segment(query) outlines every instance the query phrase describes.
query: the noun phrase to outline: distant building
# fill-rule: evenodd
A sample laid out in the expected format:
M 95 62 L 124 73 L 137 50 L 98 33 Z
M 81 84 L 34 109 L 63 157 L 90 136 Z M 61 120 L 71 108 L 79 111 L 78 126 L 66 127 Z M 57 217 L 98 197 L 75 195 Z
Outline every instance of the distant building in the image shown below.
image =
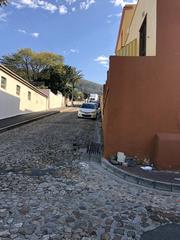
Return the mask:
M 62 94 L 55 95 L 49 90 L 42 90 L 38 89 L 10 70 L 4 66 L 0 64 L 0 119 L 1 119 L 21 114 L 24 114 L 32 112 L 43 111 L 47 111 L 51 109 L 58 109 L 64 105 L 64 99 Z
M 149 158 L 159 169 L 180 169 L 180 78 L 180 30 L 179 26 L 180 22 L 180 7 L 179 0 L 174 0 L 173 3 L 168 0 L 139 0 L 137 5 L 128 5 L 124 8 L 115 51 L 116 56 L 111 56 L 107 80 L 104 89 L 103 103 L 104 105 L 103 126 L 104 136 L 104 155 L 106 159 L 112 155 L 120 151 L 128 155 L 136 156 L 141 160 Z

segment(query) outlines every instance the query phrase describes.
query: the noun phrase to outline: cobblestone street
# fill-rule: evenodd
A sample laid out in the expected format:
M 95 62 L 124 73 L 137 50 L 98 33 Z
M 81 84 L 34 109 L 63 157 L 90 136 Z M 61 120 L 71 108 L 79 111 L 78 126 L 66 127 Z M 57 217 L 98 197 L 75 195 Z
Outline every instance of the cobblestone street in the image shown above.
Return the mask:
M 0 231 L 0 240 L 39 240 L 72 240 L 99 240 L 123 240 L 140 239 L 144 231 L 148 231 L 167 223 L 180 223 L 180 195 L 152 190 L 124 182 L 103 169 L 98 161 L 93 160 L 92 156 L 90 161 L 85 153 L 87 145 L 91 142 L 94 142 L 97 137 L 100 125 L 99 121 L 80 119 L 77 118 L 77 111 L 73 111 L 60 113 L 1 134 L 0 139 Z

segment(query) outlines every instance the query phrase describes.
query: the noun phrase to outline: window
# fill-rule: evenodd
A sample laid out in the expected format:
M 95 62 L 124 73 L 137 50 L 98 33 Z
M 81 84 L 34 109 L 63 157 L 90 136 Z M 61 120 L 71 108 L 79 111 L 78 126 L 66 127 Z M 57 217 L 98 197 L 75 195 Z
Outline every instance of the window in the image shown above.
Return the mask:
M 28 100 L 31 100 L 31 93 L 32 92 L 28 91 Z
M 1 88 L 6 89 L 7 81 L 8 80 L 4 77 L 1 77 Z
M 81 108 L 90 109 L 96 109 L 96 105 L 94 104 L 84 104 L 86 103 L 82 104 Z
M 20 93 L 20 89 L 21 89 L 19 85 L 16 85 L 16 93 L 19 97 Z

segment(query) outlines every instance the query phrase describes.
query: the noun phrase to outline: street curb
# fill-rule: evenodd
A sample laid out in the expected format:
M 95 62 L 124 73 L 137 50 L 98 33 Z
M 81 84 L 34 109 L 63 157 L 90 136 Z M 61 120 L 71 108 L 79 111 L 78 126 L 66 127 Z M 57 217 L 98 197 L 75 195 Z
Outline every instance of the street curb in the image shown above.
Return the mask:
M 30 119 L 14 124 L 11 125 L 3 128 L 0 128 L 0 134 L 7 131 L 21 126 L 35 121 L 42 119 L 46 117 L 48 117 L 54 115 L 58 113 L 60 113 L 60 111 L 55 111 L 57 112 L 53 112 L 46 114 L 44 114 L 40 116 Z
M 103 158 L 101 160 L 101 164 L 103 168 L 110 171 L 116 175 L 117 176 L 128 182 L 136 184 L 142 186 L 155 189 L 158 190 L 172 192 L 176 193 L 180 193 L 180 184 L 174 184 L 165 182 L 157 181 L 151 180 L 153 179 L 145 178 L 141 177 L 130 173 L 118 168 L 110 163 L 109 161 Z

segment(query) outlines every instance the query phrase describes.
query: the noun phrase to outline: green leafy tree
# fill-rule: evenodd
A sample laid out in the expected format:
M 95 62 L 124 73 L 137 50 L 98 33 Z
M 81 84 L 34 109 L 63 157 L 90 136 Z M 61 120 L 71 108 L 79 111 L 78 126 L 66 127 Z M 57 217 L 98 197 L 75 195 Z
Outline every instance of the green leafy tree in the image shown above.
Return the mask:
M 42 71 L 40 76 L 38 79 L 39 82 L 44 82 L 47 87 L 55 94 L 57 94 L 58 91 L 62 93 L 67 98 L 71 96 L 72 91 L 72 87 L 69 83 L 69 77 L 71 67 L 67 65 L 63 65 L 59 64 L 60 65 L 56 65 L 48 67 Z
M 71 83 L 72 89 L 72 93 L 71 102 L 72 106 L 74 105 L 73 100 L 74 102 L 74 97 L 76 85 L 78 84 L 81 79 L 83 79 L 83 75 L 82 72 L 73 67 L 71 67 L 71 72 L 69 80 L 70 85 Z
M 1 62 L 4 65 L 19 75 L 33 84 L 37 86 L 41 85 L 44 86 L 44 85 L 51 89 L 52 92 L 56 94 L 59 91 L 68 98 L 71 98 L 72 104 L 73 105 L 75 94 L 75 89 L 77 84 L 83 77 L 82 73 L 75 68 L 68 65 L 63 65 L 63 56 L 48 52 L 35 52 L 28 48 L 24 48 L 26 49 L 21 49 L 16 53 L 2 57 Z
M 34 53 L 33 56 L 31 63 L 31 67 L 33 75 L 33 79 L 34 81 L 38 79 L 44 70 L 45 70 L 51 67 L 55 67 L 57 64 L 57 69 L 60 67 L 58 66 L 63 64 L 63 57 L 59 55 L 53 53 L 45 52 L 41 52 L 39 53 Z
M 48 67 L 41 72 L 41 76 L 38 79 L 39 82 L 44 82 L 47 87 L 54 93 L 57 94 L 58 91 L 62 93 L 66 98 L 70 98 L 73 106 L 73 103 L 74 99 L 78 98 L 79 95 L 81 99 L 82 98 L 82 94 L 78 93 L 76 89 L 76 85 L 80 80 L 82 77 L 82 73 L 74 68 L 68 65 L 62 65 L 58 64 L 60 65 L 56 65 Z
M 85 92 L 83 92 L 84 99 L 85 99 L 89 98 L 89 94 L 88 94 Z
M 74 100 L 76 100 L 80 101 L 84 100 L 84 96 L 83 92 L 82 92 L 75 88 L 74 93 Z
M 28 79 L 26 80 L 30 80 L 30 76 L 28 62 L 27 63 L 28 59 L 29 56 L 26 55 L 22 57 L 22 51 L 20 51 L 16 54 L 8 55 L 7 56 L 3 56 L 1 60 L 1 63 L 16 73 L 22 77 Z M 27 49 L 28 51 L 30 50 L 28 49 Z
M 35 82 L 40 76 L 44 70 L 51 66 L 60 65 L 58 64 L 63 64 L 63 56 L 52 53 L 46 52 L 35 52 L 28 48 L 24 48 L 26 49 L 21 49 L 17 51 L 17 53 L 12 54 L 5 56 L 2 57 L 1 62 L 4 65 L 22 77 L 31 82 Z

